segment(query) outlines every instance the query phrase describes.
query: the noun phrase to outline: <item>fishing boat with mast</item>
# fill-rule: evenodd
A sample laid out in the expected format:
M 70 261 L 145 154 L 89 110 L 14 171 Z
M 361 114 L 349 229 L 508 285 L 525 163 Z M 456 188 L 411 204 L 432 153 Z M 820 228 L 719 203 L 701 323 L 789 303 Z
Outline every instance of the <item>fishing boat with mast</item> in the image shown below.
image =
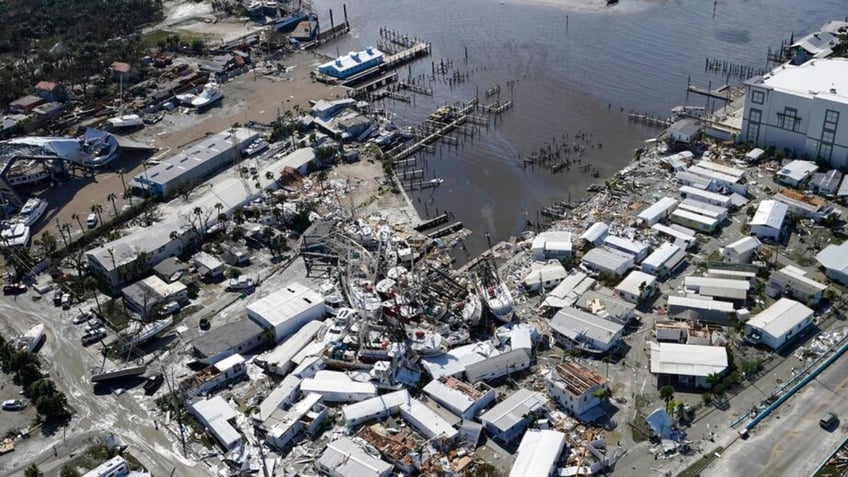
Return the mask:
M 475 287 L 481 300 L 486 306 L 490 313 L 499 320 L 505 322 L 510 322 L 514 316 L 514 312 L 513 308 L 514 302 L 512 295 L 507 285 L 500 277 L 494 264 L 488 259 L 484 258 L 476 266 L 474 272 Z

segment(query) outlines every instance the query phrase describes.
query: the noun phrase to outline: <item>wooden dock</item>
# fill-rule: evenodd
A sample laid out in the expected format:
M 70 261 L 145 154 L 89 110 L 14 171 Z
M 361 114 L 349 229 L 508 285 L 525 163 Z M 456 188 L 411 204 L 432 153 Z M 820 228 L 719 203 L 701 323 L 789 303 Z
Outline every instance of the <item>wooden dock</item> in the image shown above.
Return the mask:
M 645 114 L 633 113 L 628 114 L 628 119 L 632 121 L 650 125 L 668 128 L 674 122 L 669 119 L 661 118 L 648 115 Z
M 731 87 L 726 84 L 715 89 L 711 90 L 690 84 L 687 87 L 687 91 L 714 99 L 729 101 L 731 98 Z
M 429 55 L 431 51 L 431 43 L 419 42 L 410 47 L 395 54 L 386 57 L 380 67 L 383 71 L 396 67 L 414 60 L 420 57 Z
M 416 93 L 428 96 L 432 96 L 434 91 L 430 88 L 424 87 L 416 84 L 403 81 L 400 81 L 397 85 L 398 88 L 402 90 L 407 90 Z

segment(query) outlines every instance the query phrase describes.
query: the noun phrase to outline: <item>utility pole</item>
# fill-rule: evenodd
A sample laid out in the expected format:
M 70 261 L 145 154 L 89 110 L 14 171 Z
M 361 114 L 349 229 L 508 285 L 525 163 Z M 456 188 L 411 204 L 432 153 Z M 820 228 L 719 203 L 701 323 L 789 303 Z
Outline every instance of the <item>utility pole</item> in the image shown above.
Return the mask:
M 182 446 L 183 452 L 183 456 L 187 457 L 186 443 L 185 441 L 184 430 L 182 422 L 181 406 L 176 402 L 177 397 L 174 392 L 172 384 L 172 375 L 168 374 L 165 369 L 163 364 L 162 370 L 163 376 L 165 376 L 167 385 L 168 383 L 169 392 L 172 397 L 172 401 L 175 405 L 175 409 L 177 414 L 177 422 L 180 432 L 180 438 Z M 173 475 L 174 471 L 170 474 Z

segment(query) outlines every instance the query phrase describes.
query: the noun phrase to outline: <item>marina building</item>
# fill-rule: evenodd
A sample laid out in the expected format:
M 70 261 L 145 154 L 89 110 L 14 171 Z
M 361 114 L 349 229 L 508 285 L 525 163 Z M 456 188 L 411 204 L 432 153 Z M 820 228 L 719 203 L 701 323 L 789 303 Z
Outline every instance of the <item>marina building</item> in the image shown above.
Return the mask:
M 748 236 L 738 240 L 721 248 L 720 252 L 726 261 L 734 263 L 746 263 L 750 262 L 751 256 L 758 251 L 762 244 L 758 238 L 753 236 Z
M 634 265 L 634 259 L 632 255 L 616 252 L 603 248 L 594 248 L 585 254 L 582 258 L 581 263 L 588 269 L 597 273 L 609 273 L 615 275 L 621 276 Z
M 625 300 L 634 303 L 639 303 L 644 299 L 649 297 L 654 293 L 656 286 L 656 277 L 642 271 L 636 270 L 632 270 L 615 288 L 615 293 Z
M 767 292 L 771 296 L 776 297 L 785 295 L 800 301 L 810 306 L 814 306 L 820 302 L 827 287 L 827 286 L 819 282 L 808 277 L 806 271 L 793 266 L 786 266 L 779 270 L 772 273 L 768 281 Z
M 246 128 L 232 128 L 213 135 L 201 141 L 182 152 L 161 161 L 161 163 L 149 168 L 129 181 L 128 186 L 144 193 L 150 193 L 156 196 L 167 197 L 174 195 L 180 188 L 185 187 L 192 188 L 219 170 L 233 163 L 237 158 L 241 149 L 256 139 L 257 133 L 253 132 Z
M 351 438 L 345 436 L 329 443 L 321 456 L 315 463 L 316 467 L 322 474 L 332 477 L 387 477 L 391 475 L 393 466 L 364 449 L 363 444 L 359 444 Z
M 432 380 L 422 389 L 425 394 L 455 415 L 467 420 L 474 419 L 481 411 L 494 403 L 496 396 L 495 390 L 483 382 L 479 382 L 473 385 L 452 377 L 445 377 Z
M 545 383 L 548 394 L 568 413 L 583 422 L 589 422 L 598 417 L 598 412 L 593 412 L 602 402 L 602 398 L 598 396 L 599 392 L 608 391 L 608 380 L 593 370 L 573 361 L 566 361 L 557 365 L 545 375 Z
M 558 311 L 551 321 L 550 325 L 558 342 L 568 348 L 575 347 L 590 353 L 601 354 L 608 352 L 620 342 L 624 326 L 572 307 L 565 307 Z
M 832 244 L 827 246 L 816 255 L 816 260 L 825 271 L 826 276 L 836 281 L 844 284 L 848 284 L 848 240 L 839 245 Z
M 646 273 L 662 278 L 671 273 L 686 257 L 686 252 L 678 246 L 669 242 L 664 242 L 647 257 L 641 262 L 641 270 Z
M 247 316 L 265 329 L 272 331 L 275 342 L 278 343 L 295 332 L 308 322 L 319 319 L 325 314 L 324 299 L 320 294 L 298 282 L 291 282 L 278 290 L 259 300 L 247 306 Z
M 691 275 L 684 278 L 684 287 L 687 292 L 694 293 L 702 296 L 728 300 L 733 301 L 744 302 L 747 298 L 747 294 L 751 286 L 750 282 L 746 280 L 723 279 L 717 278 Z
M 641 220 L 645 225 L 649 227 L 657 223 L 669 215 L 671 211 L 678 203 L 678 201 L 669 197 L 663 197 L 656 202 L 645 209 L 637 215 L 637 218 Z
M 781 298 L 771 306 L 746 322 L 745 327 L 746 340 L 755 344 L 763 344 L 773 349 L 777 349 L 801 332 L 812 323 L 814 311 L 804 305 L 788 298 Z
M 565 448 L 566 442 L 566 437 L 564 433 L 552 430 L 529 429 L 524 435 L 518 448 L 516 458 L 508 477 L 527 477 L 531 476 L 546 477 L 555 475 L 560 458 Z
M 384 54 L 380 51 L 373 47 L 369 47 L 361 51 L 355 52 L 351 52 L 332 61 L 323 64 L 318 67 L 318 72 L 327 75 L 340 79 L 346 79 L 357 74 L 381 64 L 384 59 Z
M 815 59 L 799 65 L 786 64 L 778 66 L 765 75 L 752 78 L 746 82 L 747 94 L 743 119 L 741 140 L 764 146 L 773 146 L 779 149 L 786 148 L 798 154 L 821 159 L 834 167 L 844 169 L 848 164 L 848 129 L 838 127 L 840 119 L 845 119 L 848 101 L 848 60 L 841 58 Z
M 530 423 L 527 414 L 534 413 L 538 418 L 543 418 L 546 412 L 545 407 L 548 399 L 544 394 L 525 388 L 521 388 L 486 412 L 481 415 L 480 419 L 489 435 L 505 443 L 511 442 L 527 429 Z
M 671 343 L 650 343 L 651 352 L 650 359 L 650 372 L 658 377 L 658 388 L 670 381 L 697 387 L 707 388 L 711 386 L 706 377 L 712 375 L 720 375 L 725 372 L 728 366 L 728 358 L 725 347 Z
M 597 246 L 601 244 L 608 233 L 609 227 L 605 222 L 594 222 L 580 237 L 580 239 L 585 241 L 593 246 Z
M 788 210 L 786 204 L 773 200 L 763 200 L 758 207 L 754 215 L 749 222 L 750 229 L 752 234 L 760 238 L 767 238 L 775 240 L 779 239 L 783 223 Z

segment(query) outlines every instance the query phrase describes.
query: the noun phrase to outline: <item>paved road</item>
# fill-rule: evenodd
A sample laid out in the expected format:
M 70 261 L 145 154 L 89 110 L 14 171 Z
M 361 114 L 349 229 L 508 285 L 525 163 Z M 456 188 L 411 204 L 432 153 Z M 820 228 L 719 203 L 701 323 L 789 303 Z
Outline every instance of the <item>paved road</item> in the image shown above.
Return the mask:
M 751 437 L 746 441 L 739 440 L 702 475 L 712 476 L 743 475 L 747 477 L 784 475 L 809 476 L 816 468 L 843 439 L 848 428 L 848 355 L 843 355 L 804 389 L 780 408 L 776 414 L 769 417 L 755 429 Z M 828 411 L 833 411 L 843 418 L 839 428 L 830 432 L 820 428 L 818 423 L 821 416 Z

